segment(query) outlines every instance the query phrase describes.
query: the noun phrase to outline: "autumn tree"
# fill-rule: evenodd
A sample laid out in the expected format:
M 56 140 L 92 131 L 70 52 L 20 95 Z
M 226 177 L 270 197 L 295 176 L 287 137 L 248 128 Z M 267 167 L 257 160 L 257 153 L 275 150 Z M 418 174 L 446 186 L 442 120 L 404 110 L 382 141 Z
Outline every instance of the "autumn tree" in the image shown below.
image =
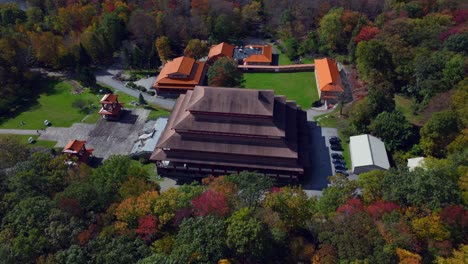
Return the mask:
M 29 154 L 29 150 L 24 143 L 22 144 L 16 137 L 10 136 L 0 136 L 0 149 L 3 149 L 0 153 L 0 169 L 8 168 L 13 166 L 19 162 L 24 161 L 28 158 Z
M 357 44 L 358 43 L 362 41 L 368 41 L 374 38 L 378 34 L 380 30 L 377 27 L 373 26 L 363 26 L 357 36 L 356 36 L 354 40 Z
M 135 233 L 141 237 L 144 241 L 149 242 L 152 240 L 157 231 L 157 218 L 151 215 L 147 215 L 140 218 L 139 221 L 138 227 L 135 231 Z
M 244 171 L 243 171 L 238 174 L 232 174 L 227 177 L 228 181 L 230 181 L 236 184 L 239 192 L 238 196 L 240 200 L 241 206 L 239 207 L 247 207 L 251 209 L 255 209 L 261 202 L 262 197 L 270 190 L 273 185 L 273 180 L 260 174 Z
M 207 56 L 208 50 L 208 48 L 205 42 L 203 42 L 198 39 L 191 39 L 187 45 L 184 51 L 184 55 L 193 58 L 197 60 L 205 56 Z
M 357 185 L 361 188 L 362 192 L 362 196 L 365 203 L 369 203 L 381 200 L 383 196 L 382 183 L 384 178 L 387 173 L 386 171 L 378 170 L 371 170 L 373 171 L 366 172 L 358 175 Z
M 159 57 L 163 63 L 167 62 L 172 56 L 173 52 L 172 52 L 169 38 L 165 36 L 163 36 L 157 38 L 155 43 Z
M 284 223 L 286 227 L 290 230 L 296 230 L 302 228 L 306 228 L 308 222 L 312 216 L 313 200 L 309 200 L 306 195 L 304 191 L 300 188 L 294 187 L 282 187 L 279 191 L 275 192 L 271 192 L 267 194 L 263 203 L 264 207 L 270 208 L 274 211 L 279 213 L 280 218 Z
M 344 44 L 344 40 L 342 34 L 344 26 L 342 19 L 344 8 L 333 8 L 320 20 L 318 32 L 321 45 L 319 49 L 323 52 L 332 52 L 340 50 Z
M 445 156 L 446 152 L 446 148 L 449 143 L 454 140 L 459 131 L 459 122 L 456 114 L 453 111 L 448 110 L 440 112 L 434 113 L 431 118 L 422 128 L 420 132 L 421 134 L 421 140 L 420 144 L 425 154 L 430 156 L 441 157 Z
M 223 193 L 217 192 L 213 190 L 209 189 L 202 194 L 198 197 L 192 200 L 192 203 L 195 216 L 199 216 L 204 217 L 208 215 L 215 215 L 221 217 L 225 216 L 229 211 L 229 209 L 226 198 Z
M 373 39 L 369 41 L 362 41 L 358 44 L 356 52 L 356 56 L 357 68 L 359 72 L 361 78 L 366 81 L 371 82 L 375 80 L 391 80 L 394 68 L 392 60 L 391 55 L 388 51 L 385 46 L 380 40 Z
M 444 207 L 446 205 L 459 202 L 460 198 L 460 192 L 457 186 L 456 179 L 449 174 L 442 168 L 431 168 L 425 169 L 417 168 L 411 172 L 406 171 L 403 169 L 392 171 L 385 176 L 382 182 L 382 186 L 385 200 L 389 201 L 393 201 L 403 206 L 424 206 L 433 209 Z
M 372 133 L 383 140 L 388 150 L 393 151 L 400 149 L 406 146 L 413 133 L 412 130 L 412 125 L 408 122 L 403 114 L 400 111 L 396 110 L 392 112 L 383 112 L 378 115 L 372 122 L 370 126 Z
M 99 25 L 98 33 L 99 31 L 103 35 L 106 42 L 115 52 L 120 46 L 122 41 L 126 36 L 126 29 L 124 20 L 115 13 L 109 13 L 104 15 L 101 22 Z
M 246 207 L 236 212 L 229 218 L 226 220 L 227 226 L 227 237 L 226 242 L 228 247 L 233 250 L 240 259 L 244 259 L 245 261 L 256 262 L 265 259 L 266 252 L 268 248 L 268 233 L 263 223 L 252 217 L 252 211 Z
M 215 263 L 224 257 L 226 253 L 224 221 L 214 216 L 206 216 L 208 217 L 188 218 L 183 221 L 177 234 L 171 256 L 178 263 L 186 262 L 211 263 Z
M 124 229 L 128 228 L 132 229 L 137 228 L 139 222 L 142 217 L 148 215 L 153 212 L 154 205 L 159 197 L 158 192 L 154 191 L 149 191 L 144 193 L 137 197 L 130 197 L 126 199 L 120 203 L 115 212 L 118 221 L 115 225 L 120 229 Z
M 237 67 L 236 62 L 231 59 L 227 57 L 222 57 L 215 62 L 209 69 L 207 74 L 208 78 L 208 83 L 210 86 L 229 87 L 242 87 L 243 83 L 243 73 Z

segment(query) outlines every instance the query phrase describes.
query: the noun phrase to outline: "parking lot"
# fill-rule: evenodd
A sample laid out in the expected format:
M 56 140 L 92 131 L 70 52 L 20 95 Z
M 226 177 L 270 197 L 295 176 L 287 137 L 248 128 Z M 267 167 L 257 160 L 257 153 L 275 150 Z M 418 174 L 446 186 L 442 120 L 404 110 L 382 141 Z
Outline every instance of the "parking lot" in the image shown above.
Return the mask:
M 334 151 L 330 149 L 329 139 L 332 137 L 337 137 L 338 133 L 336 128 L 323 128 L 319 126 L 314 122 L 309 122 L 308 124 L 310 136 L 309 146 L 310 152 L 310 160 L 311 168 L 306 173 L 303 184 L 303 190 L 321 190 L 327 187 L 329 183 L 328 177 L 333 175 L 335 172 L 334 166 L 330 157 L 331 153 L 337 153 L 342 154 L 342 151 Z

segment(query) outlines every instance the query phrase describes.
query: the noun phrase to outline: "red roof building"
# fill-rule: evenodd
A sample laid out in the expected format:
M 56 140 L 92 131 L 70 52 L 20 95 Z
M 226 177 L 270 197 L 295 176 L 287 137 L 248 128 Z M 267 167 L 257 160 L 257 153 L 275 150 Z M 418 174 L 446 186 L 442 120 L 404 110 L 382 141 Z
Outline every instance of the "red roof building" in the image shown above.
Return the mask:
M 165 93 L 185 93 L 189 90 L 193 90 L 195 86 L 202 84 L 205 74 L 206 70 L 206 66 L 205 62 L 200 62 L 196 61 L 192 58 L 186 57 L 179 57 L 165 64 L 157 78 L 153 86 L 153 87 L 157 92 L 158 94 Z
M 338 101 L 339 95 L 343 93 L 344 89 L 342 85 L 339 71 L 337 67 L 336 61 L 328 58 L 321 59 L 315 59 L 315 70 L 317 87 L 319 96 L 321 100 L 334 103 Z
M 123 108 L 122 104 L 118 102 L 118 95 L 114 94 L 105 94 L 102 98 L 100 102 L 102 105 L 102 107 L 99 112 L 103 119 L 112 120 L 118 120 L 120 117 Z
M 167 124 L 159 139 L 155 149 L 150 159 L 155 162 L 158 169 L 158 174 L 179 178 L 200 178 L 209 175 L 223 175 L 240 172 L 244 170 L 257 172 L 274 178 L 290 180 L 297 180 L 304 175 L 304 168 L 308 166 L 308 153 L 306 149 L 308 145 L 306 113 L 293 101 L 289 101 L 283 96 L 274 95 L 274 90 L 252 90 L 248 89 L 199 86 L 179 97 Z
M 234 53 L 235 46 L 229 44 L 225 42 L 220 43 L 220 44 L 212 46 L 209 51 L 208 58 L 208 63 L 212 65 L 216 60 L 222 57 L 227 57 L 232 58 Z
M 92 155 L 93 151 L 93 149 L 86 149 L 85 145 L 86 141 L 72 140 L 70 140 L 70 141 L 65 147 L 62 151 L 62 153 L 67 155 L 70 157 L 77 157 L 80 162 L 82 162 L 87 163 Z
M 244 51 L 247 50 L 258 50 L 259 52 L 255 54 L 251 54 L 247 57 L 243 59 L 243 64 L 246 65 L 270 65 L 272 62 L 272 47 L 268 45 L 250 45 L 244 47 Z

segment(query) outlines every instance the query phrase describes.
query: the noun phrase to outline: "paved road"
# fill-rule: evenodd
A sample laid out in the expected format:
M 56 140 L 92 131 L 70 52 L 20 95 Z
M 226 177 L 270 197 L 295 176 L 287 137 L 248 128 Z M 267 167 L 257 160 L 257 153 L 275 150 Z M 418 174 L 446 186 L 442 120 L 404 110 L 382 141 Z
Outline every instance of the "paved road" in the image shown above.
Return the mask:
M 0 129 L 0 134 L 8 134 L 25 135 L 38 135 L 37 130 L 15 129 Z
M 140 91 L 135 90 L 125 87 L 124 83 L 114 79 L 112 73 L 104 70 L 105 71 L 100 71 L 96 72 L 96 81 L 112 87 L 117 90 L 137 98 L 139 97 Z M 175 100 L 171 99 L 166 99 L 152 96 L 142 93 L 144 98 L 147 102 L 168 110 L 172 110 L 175 104 Z

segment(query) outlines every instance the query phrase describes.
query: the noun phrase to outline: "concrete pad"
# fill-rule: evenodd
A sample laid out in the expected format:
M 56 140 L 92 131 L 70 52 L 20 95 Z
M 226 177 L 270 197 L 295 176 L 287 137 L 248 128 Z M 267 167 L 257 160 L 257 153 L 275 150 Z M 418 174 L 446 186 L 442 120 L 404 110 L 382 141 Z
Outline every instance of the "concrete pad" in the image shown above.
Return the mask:
M 151 76 L 153 77 L 145 78 L 141 79 L 135 82 L 135 84 L 140 85 L 146 88 L 146 89 L 150 90 L 154 83 L 156 79 L 156 76 Z

